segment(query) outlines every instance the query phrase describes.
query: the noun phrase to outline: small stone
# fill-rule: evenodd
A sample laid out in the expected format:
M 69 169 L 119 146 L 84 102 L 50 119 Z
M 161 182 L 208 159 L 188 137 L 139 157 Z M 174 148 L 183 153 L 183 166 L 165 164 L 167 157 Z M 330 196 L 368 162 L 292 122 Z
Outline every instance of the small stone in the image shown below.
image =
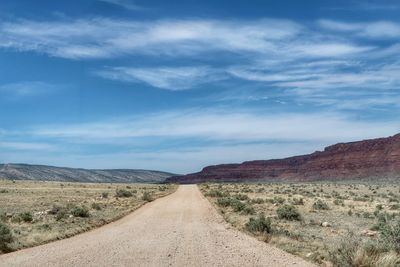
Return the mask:
M 320 225 L 322 225 L 322 227 L 330 227 L 331 226 L 328 222 L 324 222 Z

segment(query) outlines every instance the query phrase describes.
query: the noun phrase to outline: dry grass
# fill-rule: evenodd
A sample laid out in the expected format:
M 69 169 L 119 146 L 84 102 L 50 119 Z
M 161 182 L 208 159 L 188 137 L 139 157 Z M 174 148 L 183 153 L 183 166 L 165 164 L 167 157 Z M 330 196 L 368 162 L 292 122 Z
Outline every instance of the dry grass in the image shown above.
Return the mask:
M 150 200 L 172 193 L 177 187 L 173 185 L 133 184 L 96 184 L 51 182 L 13 181 L 0 180 L 0 223 L 4 229 L 9 228 L 12 234 L 12 241 L 4 245 L 3 251 L 11 251 L 34 246 L 55 240 L 69 237 L 113 221 L 126 215 Z M 127 194 L 120 197 L 115 195 L 122 190 Z M 2 239 L 0 235 L 0 244 Z
M 236 227 L 265 241 L 269 242 L 286 251 L 300 256 L 321 266 L 385 266 L 400 266 L 400 255 L 385 242 L 381 241 L 381 231 L 385 226 L 395 222 L 400 219 L 400 210 L 398 206 L 400 199 L 400 185 L 396 184 L 377 185 L 359 184 L 335 184 L 331 183 L 311 184 L 204 184 L 200 185 L 201 190 L 223 215 L 226 220 Z M 250 217 L 253 221 L 263 214 L 270 222 L 272 230 L 262 232 L 249 230 Z M 354 233 L 358 248 L 354 249 L 354 253 L 346 264 L 338 262 L 347 255 L 340 255 L 341 251 L 349 252 L 350 247 L 342 247 L 351 244 L 348 233 Z M 339 255 L 336 260 L 332 255 Z M 343 238 L 347 238 L 345 242 L 341 242 Z

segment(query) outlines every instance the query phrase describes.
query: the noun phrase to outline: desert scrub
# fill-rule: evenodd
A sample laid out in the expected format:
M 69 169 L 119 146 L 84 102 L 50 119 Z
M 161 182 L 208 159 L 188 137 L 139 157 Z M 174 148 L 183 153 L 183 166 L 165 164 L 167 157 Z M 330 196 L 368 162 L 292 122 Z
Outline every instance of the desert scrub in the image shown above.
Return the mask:
M 125 189 L 117 189 L 116 192 L 116 197 L 132 197 L 133 195 L 133 193 Z
M 400 253 L 400 219 L 399 219 L 395 222 L 388 223 L 380 229 L 381 235 L 382 240 L 389 245 L 391 249 L 395 250 L 399 255 Z
M 291 221 L 298 221 L 302 220 L 301 214 L 299 212 L 294 205 L 283 205 L 277 209 L 277 214 L 279 219 L 285 219 Z
M 371 267 L 395 267 L 400 265 L 400 255 L 395 252 L 390 250 L 386 243 L 381 240 L 372 240 L 364 241 L 353 233 L 348 233 L 347 236 L 343 237 L 332 246 L 328 252 L 331 263 L 336 267 L 370 266 Z
M 227 195 L 226 193 L 216 189 L 213 189 L 211 190 L 205 194 L 206 196 L 213 197 L 226 197 Z
M 16 181 L 15 183 L 5 180 L 0 180 L 0 187 L 7 190 L 8 194 L 1 194 L 0 201 L 0 221 L 10 228 L 13 236 L 13 241 L 9 246 L 13 250 L 30 247 L 69 237 L 103 225 L 125 216 L 141 206 L 144 201 L 139 197 L 128 197 L 114 198 L 117 189 L 126 189 L 126 184 L 95 183 L 91 184 L 75 183 L 63 183 L 62 187 L 59 182 Z M 171 194 L 177 187 L 176 185 L 144 184 L 130 184 L 129 192 L 136 192 L 141 196 L 145 190 L 151 192 L 154 199 Z M 89 210 L 90 218 L 73 217 L 72 211 L 75 206 L 79 207 L 84 204 Z M 33 217 L 32 223 L 24 223 L 19 214 L 29 210 Z M 101 210 L 92 209 L 92 202 L 101 205 Z M 168 189 L 164 191 L 158 190 L 159 186 L 164 186 Z M 107 194 L 107 198 L 103 197 L 102 192 Z
M 95 202 L 91 204 L 91 208 L 97 210 L 101 210 L 102 209 L 101 204 Z
M 150 193 L 148 192 L 144 192 L 142 197 L 142 201 L 143 200 L 147 202 L 149 202 L 153 201 L 153 199 Z
M 29 212 L 24 212 L 19 214 L 20 219 L 24 222 L 31 222 L 33 221 L 33 217 L 31 213 Z
M 315 202 L 314 202 L 312 207 L 314 208 L 312 209 L 319 210 L 329 210 L 329 207 L 327 203 L 319 199 Z
M 256 218 L 251 217 L 247 223 L 245 225 L 246 228 L 249 232 L 254 233 L 268 233 L 268 234 L 272 233 L 271 219 L 270 218 L 266 218 L 264 214 L 262 213 Z
M 76 206 L 71 210 L 71 214 L 75 217 L 80 217 L 85 218 L 90 216 L 89 209 L 85 206 Z
M 390 206 L 398 204 L 395 200 L 399 195 L 400 185 L 396 183 L 382 184 L 378 186 L 371 186 L 367 184 L 329 183 L 302 183 L 296 184 L 274 183 L 264 184 L 207 184 L 207 188 L 203 185 L 199 185 L 203 193 L 217 190 L 221 192 L 223 197 L 206 197 L 215 204 L 228 222 L 238 229 L 253 233 L 259 239 L 269 238 L 270 243 L 288 252 L 299 256 L 320 266 L 333 266 L 327 252 L 333 250 L 333 246 L 348 230 L 355 233 L 354 238 L 361 240 L 357 243 L 363 248 L 356 251 L 356 257 L 349 266 L 382 267 L 400 267 L 400 263 L 393 264 L 393 259 L 400 258 L 389 241 L 391 234 L 383 241 L 381 230 L 400 218 L 399 210 L 392 210 Z M 245 214 L 243 205 L 253 206 L 256 214 L 264 213 L 266 218 L 271 218 L 273 229 L 272 234 L 263 234 L 246 227 L 252 218 L 252 223 L 258 219 L 258 215 Z M 278 219 L 277 209 L 287 204 L 294 205 L 303 221 L 300 232 L 298 220 Z M 238 202 L 231 199 L 238 194 L 247 194 L 250 199 L 242 201 L 237 206 L 242 211 L 236 212 L 231 205 Z M 313 208 L 313 204 L 317 202 L 317 208 L 325 205 L 318 205 L 318 200 L 328 205 L 329 210 L 318 210 Z M 388 233 L 396 232 L 391 229 Z M 340 257 L 344 256 L 334 252 Z M 379 240 L 378 245 L 374 242 Z M 365 264 L 360 266 L 359 262 Z M 252 193 L 243 193 L 247 191 Z
M 7 252 L 11 251 L 11 248 L 9 246 L 12 241 L 13 241 L 13 237 L 10 228 L 5 224 L 0 222 L 0 252 Z

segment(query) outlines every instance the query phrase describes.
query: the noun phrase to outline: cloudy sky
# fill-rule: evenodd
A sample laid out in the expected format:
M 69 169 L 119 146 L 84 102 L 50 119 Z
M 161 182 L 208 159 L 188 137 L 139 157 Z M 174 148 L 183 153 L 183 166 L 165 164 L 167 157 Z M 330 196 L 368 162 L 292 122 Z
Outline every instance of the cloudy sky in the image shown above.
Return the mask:
M 206 165 L 257 159 L 270 159 L 312 152 L 332 143 L 393 135 L 400 132 L 400 1 L 307 0 L 200 1 L 68 0 L 1 0 L 0 5 L 0 163 L 15 162 L 89 168 L 133 168 L 156 169 L 180 173 L 197 171 Z

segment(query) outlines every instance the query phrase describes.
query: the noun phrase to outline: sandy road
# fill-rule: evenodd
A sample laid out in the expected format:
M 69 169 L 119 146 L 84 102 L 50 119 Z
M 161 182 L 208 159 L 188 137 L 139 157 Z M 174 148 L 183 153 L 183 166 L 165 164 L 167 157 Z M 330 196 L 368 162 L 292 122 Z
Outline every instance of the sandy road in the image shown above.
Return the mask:
M 89 232 L 67 239 L 28 249 L 0 256 L 0 266 L 144 266 L 148 267 L 153 266 L 314 266 L 303 260 L 257 240 L 228 226 L 208 201 L 202 195 L 196 185 L 186 185 L 179 187 L 175 193 L 148 204 L 120 220 Z

